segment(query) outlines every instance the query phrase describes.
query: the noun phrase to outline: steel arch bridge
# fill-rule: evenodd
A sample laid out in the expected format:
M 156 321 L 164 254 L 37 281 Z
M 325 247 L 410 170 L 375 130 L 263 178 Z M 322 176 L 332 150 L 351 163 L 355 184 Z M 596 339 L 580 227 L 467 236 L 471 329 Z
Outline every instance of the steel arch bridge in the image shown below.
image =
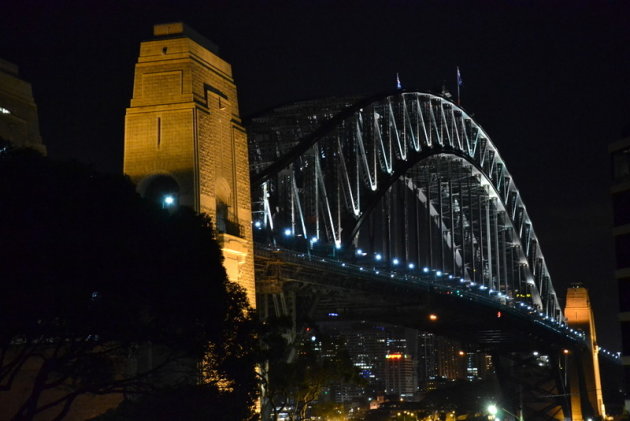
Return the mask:
M 561 323 L 563 315 L 538 239 L 520 193 L 497 148 L 488 135 L 468 113 L 445 98 L 428 93 L 396 91 L 360 100 L 353 97 L 304 102 L 283 107 L 253 119 L 250 125 L 250 166 L 252 170 L 253 208 L 257 238 L 290 248 L 335 255 L 340 258 L 408 273 L 430 272 L 458 278 L 507 300 L 514 299 L 534 308 L 546 318 Z
M 492 353 L 509 406 L 533 420 L 563 419 L 566 414 L 603 414 L 597 401 L 583 392 L 592 386 L 585 373 L 593 369 L 593 354 L 598 352 L 588 335 L 567 325 L 530 217 L 517 187 L 492 139 L 466 111 L 444 98 L 428 93 L 399 90 L 366 98 L 348 97 L 306 101 L 273 109 L 252 119 L 248 124 L 257 289 L 264 301 L 260 311 L 268 312 L 270 295 L 277 313 L 294 314 L 299 295 L 310 316 L 325 317 L 342 308 L 346 317 L 386 321 L 426 330 L 436 330 L 463 340 L 476 342 Z M 417 316 L 437 307 L 446 317 L 437 325 Z M 567 383 L 567 372 L 576 373 L 578 387 Z M 287 284 L 293 298 L 286 300 Z

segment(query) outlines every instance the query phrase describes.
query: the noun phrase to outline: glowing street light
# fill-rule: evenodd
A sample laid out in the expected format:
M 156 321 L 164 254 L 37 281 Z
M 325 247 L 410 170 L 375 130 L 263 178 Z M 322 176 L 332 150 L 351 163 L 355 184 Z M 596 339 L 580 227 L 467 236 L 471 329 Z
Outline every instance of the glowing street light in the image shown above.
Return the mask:
M 175 204 L 175 200 L 174 196 L 169 194 L 170 195 L 165 195 L 163 198 L 163 203 L 164 207 L 169 207 Z
M 486 407 L 488 413 L 489 413 L 492 418 L 495 418 L 499 411 L 499 407 L 496 404 L 492 403 Z M 522 411 L 519 411 L 520 416 L 518 416 L 514 414 L 502 407 L 501 406 L 500 410 L 515 418 L 520 421 L 523 421 Z
M 495 416 L 498 412 L 498 407 L 495 405 L 497 404 L 490 404 L 487 406 L 487 410 L 490 415 Z

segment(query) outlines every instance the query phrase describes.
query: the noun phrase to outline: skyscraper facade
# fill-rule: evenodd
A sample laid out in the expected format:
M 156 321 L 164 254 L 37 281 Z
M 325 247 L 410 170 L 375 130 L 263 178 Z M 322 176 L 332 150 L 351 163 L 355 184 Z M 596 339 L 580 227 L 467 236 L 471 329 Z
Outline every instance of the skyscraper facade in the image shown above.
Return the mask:
M 622 358 L 624 369 L 624 378 L 626 393 L 626 409 L 630 409 L 630 126 L 623 134 L 622 139 L 609 145 L 609 152 L 611 156 L 612 172 L 613 181 L 611 191 L 613 206 L 613 233 L 616 258 L 616 265 L 614 275 L 618 283 L 619 301 L 619 318 L 621 326 L 622 340 Z
M 33 149 L 45 154 L 46 149 L 40 136 L 37 107 L 33 97 L 31 84 L 20 78 L 17 65 L 4 60 L 0 59 L 0 139 L 9 142 L 15 147 L 25 147 Z

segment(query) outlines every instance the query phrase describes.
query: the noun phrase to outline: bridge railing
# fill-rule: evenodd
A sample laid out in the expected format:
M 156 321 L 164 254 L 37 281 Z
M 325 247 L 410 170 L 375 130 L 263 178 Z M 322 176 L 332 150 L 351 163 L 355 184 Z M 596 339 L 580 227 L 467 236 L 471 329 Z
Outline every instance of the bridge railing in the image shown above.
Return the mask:
M 256 254 L 271 258 L 275 256 L 288 263 L 294 263 L 298 265 L 305 265 L 318 270 L 341 275 L 351 275 L 356 279 L 384 281 L 394 284 L 405 286 L 416 286 L 430 290 L 435 293 L 446 293 L 489 306 L 522 319 L 526 319 L 545 328 L 564 335 L 572 340 L 581 343 L 585 342 L 585 333 L 571 328 L 563 321 L 559 321 L 545 315 L 529 304 L 515 299 L 498 291 L 493 290 L 483 285 L 435 270 L 424 268 L 421 274 L 416 274 L 371 266 L 351 263 L 328 257 L 324 257 L 307 252 L 298 252 L 266 244 L 256 243 Z

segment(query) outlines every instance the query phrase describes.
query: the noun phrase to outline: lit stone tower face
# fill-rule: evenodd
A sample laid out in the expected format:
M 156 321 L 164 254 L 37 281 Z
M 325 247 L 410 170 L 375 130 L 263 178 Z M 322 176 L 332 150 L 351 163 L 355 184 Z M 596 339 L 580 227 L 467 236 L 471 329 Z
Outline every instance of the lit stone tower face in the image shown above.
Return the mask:
M 36 150 L 46 155 L 46 148 L 42 142 L 39 130 L 37 107 L 33 98 L 31 84 L 19 78 L 18 67 L 10 62 L 0 59 L 0 138 L 10 142 L 16 147 L 26 147 Z
M 224 263 L 230 280 L 238 283 L 246 289 L 251 306 L 255 306 L 255 298 L 249 170 L 246 133 L 240 122 L 236 89 L 230 65 L 216 55 L 217 49 L 212 43 L 181 23 L 160 24 L 154 27 L 154 39 L 140 43 L 140 54 L 135 71 L 133 97 L 126 113 L 125 128 L 124 172 L 135 182 L 141 194 L 166 206 L 186 205 L 212 218 L 225 259 Z

